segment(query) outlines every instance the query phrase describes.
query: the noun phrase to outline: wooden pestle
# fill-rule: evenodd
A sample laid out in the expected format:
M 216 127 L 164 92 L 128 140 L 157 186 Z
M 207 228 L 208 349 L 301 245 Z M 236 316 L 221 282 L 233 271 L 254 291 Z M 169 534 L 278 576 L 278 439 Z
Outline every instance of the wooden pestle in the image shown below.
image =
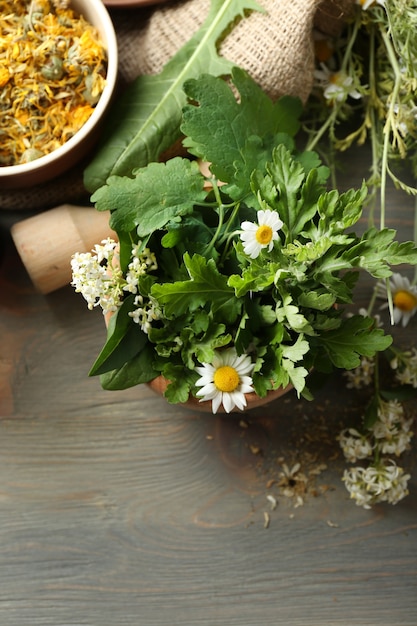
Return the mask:
M 43 294 L 47 294 L 70 283 L 72 275 L 70 262 L 72 255 L 76 252 L 90 252 L 94 245 L 109 237 L 116 240 L 118 236 L 109 228 L 109 212 L 98 212 L 95 208 L 76 206 L 65 204 L 16 223 L 11 228 L 11 234 L 20 257 L 36 289 Z

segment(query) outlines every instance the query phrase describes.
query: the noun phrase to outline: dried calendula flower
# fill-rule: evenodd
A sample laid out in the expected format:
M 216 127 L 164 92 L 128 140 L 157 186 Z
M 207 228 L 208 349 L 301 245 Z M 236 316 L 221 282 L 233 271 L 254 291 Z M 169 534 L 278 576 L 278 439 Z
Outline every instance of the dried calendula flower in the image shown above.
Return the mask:
M 14 165 L 38 158 L 58 148 L 71 138 L 88 120 L 105 86 L 107 66 L 106 51 L 95 28 L 70 8 L 68 0 L 0 0 L 0 166 Z

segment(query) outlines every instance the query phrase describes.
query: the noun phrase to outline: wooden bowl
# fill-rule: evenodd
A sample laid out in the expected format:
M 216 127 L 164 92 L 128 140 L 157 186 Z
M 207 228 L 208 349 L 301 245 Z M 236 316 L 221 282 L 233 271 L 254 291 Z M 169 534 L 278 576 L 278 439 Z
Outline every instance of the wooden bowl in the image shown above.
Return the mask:
M 246 408 L 242 411 L 236 407 L 230 413 L 240 413 L 245 412 L 251 409 L 257 408 L 269 403 L 281 397 L 290 391 L 293 387 L 290 383 L 288 386 L 279 388 L 269 392 L 263 399 L 254 393 L 244 394 L 247 402 Z M 187 402 L 180 405 L 185 407 L 185 408 L 208 413 L 212 413 L 212 405 L 211 401 L 200 402 L 198 398 L 191 396 L 190 397 Z M 147 386 L 159 395 L 163 395 L 169 383 L 163 376 L 159 376 L 148 383 Z M 221 404 L 216 414 L 226 414 L 226 412 Z
M 97 28 L 107 52 L 107 65 L 106 84 L 99 100 L 90 117 L 77 133 L 64 144 L 52 152 L 46 155 L 27 163 L 8 166 L 0 166 L 0 188 L 5 189 L 15 189 L 37 185 L 52 179 L 69 169 L 88 154 L 98 139 L 103 120 L 111 102 L 116 85 L 118 66 L 118 52 L 116 34 L 109 14 L 101 0 L 72 0 L 71 7 L 78 13 L 83 15 L 88 22 Z

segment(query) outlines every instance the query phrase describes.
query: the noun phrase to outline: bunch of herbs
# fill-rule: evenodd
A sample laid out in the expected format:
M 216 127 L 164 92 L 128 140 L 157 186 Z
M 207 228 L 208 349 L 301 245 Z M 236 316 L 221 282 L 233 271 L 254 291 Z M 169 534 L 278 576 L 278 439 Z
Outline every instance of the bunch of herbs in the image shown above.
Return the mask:
M 359 236 L 352 228 L 359 223 L 368 191 L 367 185 L 341 193 L 327 187 L 329 172 L 314 152 L 297 150 L 296 142 L 302 105 L 297 99 L 285 97 L 273 103 L 241 68 L 232 69 L 233 90 L 220 76 L 204 75 L 187 81 L 183 87 L 188 103 L 183 109 L 181 128 L 189 155 L 135 169 L 130 176 L 112 175 L 91 197 L 98 210 L 110 210 L 110 224 L 119 237 L 121 270 L 127 272 L 134 246 L 149 249 L 157 260 L 157 268 L 139 276 L 137 290 L 143 300 L 157 305 L 160 314 L 145 332 L 132 320 L 136 295 L 124 293 L 109 324 L 107 340 L 90 373 L 99 376 L 105 389 L 120 389 L 147 382 L 162 374 L 170 383 L 165 394 L 169 402 L 185 402 L 190 394 L 196 395 L 197 366 L 212 362 L 217 352 L 233 346 L 238 355 L 248 355 L 253 365 L 253 388 L 260 397 L 291 382 L 298 394 L 311 399 L 307 379 L 311 370 L 328 373 L 335 368 L 352 369 L 358 367 L 362 357 L 371 357 L 390 346 L 392 338 L 375 325 L 374 318 L 361 315 L 346 316 L 343 309 L 353 301 L 354 288 L 361 269 L 376 279 L 389 279 L 394 264 L 417 264 L 417 250 L 412 242 L 398 243 L 393 229 L 371 227 Z M 272 248 L 263 248 L 255 259 L 246 254 L 241 238 L 243 221 L 256 223 L 259 210 L 277 212 L 283 225 Z M 210 162 L 210 174 L 206 177 L 200 170 L 196 158 Z

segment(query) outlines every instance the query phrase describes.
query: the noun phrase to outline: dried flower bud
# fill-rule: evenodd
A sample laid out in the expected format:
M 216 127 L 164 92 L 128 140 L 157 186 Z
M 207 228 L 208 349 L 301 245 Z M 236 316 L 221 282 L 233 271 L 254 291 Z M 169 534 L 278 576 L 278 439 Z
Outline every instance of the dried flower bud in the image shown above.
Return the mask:
M 42 76 L 48 80 L 59 80 L 64 76 L 63 62 L 61 58 L 56 55 L 52 55 L 44 66 L 42 67 L 41 72 Z

